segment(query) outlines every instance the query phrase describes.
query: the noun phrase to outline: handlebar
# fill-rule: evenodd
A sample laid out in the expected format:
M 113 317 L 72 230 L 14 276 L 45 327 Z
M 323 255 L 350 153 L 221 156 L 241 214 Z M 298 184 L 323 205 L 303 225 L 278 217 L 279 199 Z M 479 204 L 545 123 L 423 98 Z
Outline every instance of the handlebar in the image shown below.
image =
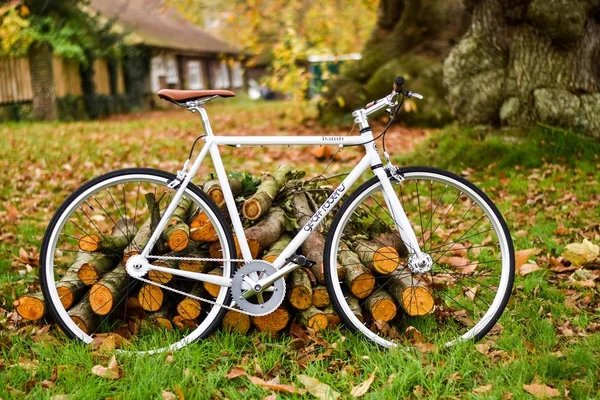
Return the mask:
M 393 86 L 393 90 L 391 94 L 381 99 L 368 103 L 365 107 L 366 114 L 369 115 L 374 113 L 382 109 L 395 106 L 397 103 L 396 99 L 399 93 L 408 98 L 416 98 L 421 100 L 425 97 L 418 93 L 407 90 L 403 88 L 405 81 L 403 77 L 399 76 L 395 78 Z

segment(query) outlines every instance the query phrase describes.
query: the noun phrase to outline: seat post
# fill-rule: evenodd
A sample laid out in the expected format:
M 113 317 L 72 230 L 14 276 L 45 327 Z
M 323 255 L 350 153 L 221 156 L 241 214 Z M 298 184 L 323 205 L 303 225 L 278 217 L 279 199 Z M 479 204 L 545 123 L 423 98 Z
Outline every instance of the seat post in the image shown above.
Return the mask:
M 193 113 L 197 112 L 200 116 L 203 126 L 205 132 L 207 136 L 214 136 L 207 112 L 201 105 L 195 105 L 187 108 Z

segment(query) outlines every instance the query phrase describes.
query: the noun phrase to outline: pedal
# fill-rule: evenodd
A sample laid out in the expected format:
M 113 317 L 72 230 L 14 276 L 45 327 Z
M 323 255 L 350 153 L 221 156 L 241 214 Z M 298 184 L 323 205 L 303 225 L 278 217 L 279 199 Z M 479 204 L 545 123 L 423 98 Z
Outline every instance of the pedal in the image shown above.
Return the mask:
M 309 268 L 316 264 L 316 262 L 308 259 L 304 256 L 295 254 L 287 258 L 286 261 L 290 263 L 294 263 L 301 266 L 305 267 L 309 267 Z

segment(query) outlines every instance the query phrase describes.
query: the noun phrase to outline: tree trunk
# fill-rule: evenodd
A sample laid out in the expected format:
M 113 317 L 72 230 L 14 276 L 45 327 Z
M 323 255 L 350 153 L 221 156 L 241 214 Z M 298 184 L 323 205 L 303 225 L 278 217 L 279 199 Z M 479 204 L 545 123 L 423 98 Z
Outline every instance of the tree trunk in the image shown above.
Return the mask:
M 328 324 L 329 328 L 335 328 L 341 324 L 341 319 L 331 304 L 324 308 L 323 310 L 323 314 L 324 313 L 328 320 Z
M 162 234 L 162 238 L 167 242 L 169 248 L 173 251 L 180 251 L 185 249 L 189 242 L 190 227 L 186 223 L 189 210 L 192 204 L 191 199 L 187 198 L 182 198 L 179 204 L 171 216 L 169 221 Z
M 289 280 L 289 300 L 291 305 L 298 310 L 304 310 L 309 308 L 312 304 L 312 287 L 309 275 L 303 268 L 299 268 L 291 273 Z
M 62 304 L 65 309 L 67 310 L 74 305 L 87 290 L 86 284 L 79 279 L 78 274 L 81 267 L 94 259 L 95 255 L 89 253 L 79 252 L 74 263 L 70 266 L 60 281 L 55 285 Z
M 381 321 L 389 321 L 393 319 L 396 315 L 397 311 L 397 307 L 393 299 L 387 292 L 382 289 L 375 292 L 368 297 L 365 303 L 373 319 Z
M 187 319 L 195 319 L 199 317 L 202 309 L 202 302 L 196 299 L 189 297 L 185 296 L 177 305 L 176 309 L 178 314 Z M 197 282 L 189 292 L 191 294 L 197 297 L 206 298 L 206 292 L 201 282 Z
M 168 330 L 173 330 L 172 318 L 173 314 L 172 311 L 172 305 L 169 303 L 165 303 L 159 310 L 148 315 L 148 318 L 156 323 L 160 328 Z
M 112 309 L 116 306 L 127 293 L 123 290 L 127 284 L 128 280 L 128 275 L 125 269 L 125 266 L 121 261 L 114 270 L 105 275 L 90 288 L 89 299 L 92 310 L 97 314 L 103 316 L 109 314 Z
M 345 267 L 345 280 L 353 295 L 361 299 L 368 297 L 373 290 L 375 285 L 375 278 L 369 270 L 363 266 L 358 256 L 344 245 L 338 254 L 338 262 Z
M 303 326 L 314 330 L 315 331 L 320 331 L 325 329 L 329 326 L 329 321 L 326 315 L 320 310 L 313 306 L 305 310 L 298 313 L 298 322 Z
M 444 100 L 444 90 L 442 82 L 442 62 L 452 46 L 468 27 L 469 16 L 460 0 L 381 0 L 379 6 L 378 20 L 370 38 L 363 49 L 361 60 L 346 64 L 341 71 L 341 76 L 328 82 L 324 105 L 319 111 L 324 122 L 339 122 L 342 115 L 348 119 L 350 111 L 363 107 L 368 102 L 382 97 L 390 93 L 395 76 L 402 75 L 407 78 L 408 88 L 425 95 L 425 100 L 418 103 L 417 112 L 402 115 L 404 122 L 425 123 L 439 125 L 449 121 L 448 107 Z
M 212 223 L 204 212 L 201 212 L 192 219 L 189 225 L 190 229 L 190 239 L 196 242 L 208 242 L 210 243 L 218 241 L 218 236 L 216 231 Z
M 353 242 L 355 251 L 362 263 L 372 271 L 382 275 L 386 275 L 392 272 L 398 268 L 400 261 L 399 253 L 393 247 L 387 246 L 381 246 L 375 242 L 359 239 Z
M 390 276 L 391 284 L 389 290 L 390 294 L 395 298 L 409 316 L 420 316 L 430 314 L 434 308 L 434 298 L 430 289 L 422 282 L 418 278 L 414 278 L 411 273 L 403 272 L 397 272 Z
M 68 311 L 69 315 L 75 324 L 84 332 L 89 335 L 95 331 L 98 326 L 99 322 L 99 318 L 93 311 L 90 305 L 89 296 L 88 292 L 80 301 L 78 304 Z
M 276 242 L 272 244 L 267 253 L 263 256 L 263 260 L 268 262 L 273 263 L 285 248 L 291 242 L 291 238 L 287 235 L 282 235 Z
M 325 286 L 318 286 L 313 289 L 312 302 L 313 305 L 318 308 L 322 308 L 327 307 L 330 303 L 330 299 L 329 294 Z
M 272 175 L 268 174 L 264 175 L 258 188 L 255 194 L 245 201 L 242 208 L 244 218 L 251 220 L 257 220 L 269 210 L 274 199 L 280 190 L 285 184 L 291 168 L 286 165 L 281 165 Z
M 204 289 L 213 297 L 216 298 L 218 295 L 222 287 L 213 283 L 203 282 Z M 223 268 L 219 267 L 217 267 L 208 272 L 208 274 L 222 277 L 223 275 Z
M 472 16 L 472 23 L 467 33 L 450 53 L 444 64 L 444 84 L 448 91 L 447 99 L 454 115 L 465 124 L 496 123 L 521 126 L 533 124 L 537 121 L 582 131 L 593 136 L 600 137 L 600 72 L 598 57 L 600 50 L 600 20 L 597 0 L 548 1 L 542 0 L 470 0 L 469 5 Z
M 109 256 L 100 254 L 95 256 L 86 262 L 83 263 L 77 272 L 77 276 L 84 284 L 89 286 L 94 284 L 100 277 L 114 268 L 118 260 Z
M 283 210 L 277 206 L 270 209 L 268 214 L 255 225 L 245 230 L 245 234 L 253 257 L 258 257 L 267 248 L 277 241 L 283 233 L 285 229 L 285 218 Z

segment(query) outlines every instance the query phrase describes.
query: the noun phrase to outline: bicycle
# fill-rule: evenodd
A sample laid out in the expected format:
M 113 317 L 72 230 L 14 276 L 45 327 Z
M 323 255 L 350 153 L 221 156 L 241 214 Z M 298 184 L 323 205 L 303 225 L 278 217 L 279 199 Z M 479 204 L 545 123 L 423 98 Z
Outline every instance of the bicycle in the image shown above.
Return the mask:
M 265 316 L 280 306 L 285 296 L 285 277 L 296 269 L 315 263 L 297 252 L 302 242 L 344 198 L 328 230 L 324 253 L 324 272 L 331 303 L 347 328 L 384 347 L 396 347 L 399 334 L 409 325 L 416 326 L 424 336 L 439 336 L 448 346 L 463 341 L 481 339 L 497 322 L 509 299 L 514 278 L 514 251 L 507 224 L 494 204 L 478 187 L 459 176 L 432 167 L 394 167 L 384 146 L 384 166 L 374 141 L 386 133 L 404 98 L 424 98 L 403 88 L 404 79 L 398 76 L 389 95 L 351 113 L 360 130 L 358 136 L 214 136 L 204 104 L 216 98 L 236 95 L 226 90 L 183 91 L 163 89 L 158 96 L 200 115 L 205 134 L 199 138 L 205 143 L 190 166 L 191 153 L 178 174 L 152 169 L 138 168 L 113 171 L 85 183 L 65 200 L 49 223 L 41 249 L 41 286 L 51 314 L 65 334 L 89 344 L 98 333 L 126 331 L 131 352 L 152 353 L 176 349 L 214 332 L 228 309 L 254 316 Z M 272 263 L 252 257 L 219 150 L 221 145 L 315 145 L 364 146 L 365 155 Z M 186 218 L 201 218 L 212 233 L 210 242 L 191 242 L 171 253 L 165 250 L 165 233 Z M 379 259 L 392 266 L 392 273 L 366 271 L 365 278 L 357 283 L 348 276 L 357 266 L 355 243 L 386 247 L 389 254 Z M 190 182 L 209 152 L 224 195 L 227 218 L 200 188 Z M 196 315 L 174 329 L 169 316 L 162 316 L 158 304 L 192 298 L 199 304 Z M 133 290 L 146 290 L 152 318 L 163 330 L 135 319 L 135 299 L 129 295 Z M 373 310 L 373 301 L 408 301 L 404 312 L 383 312 L 377 321 L 362 311 Z M 392 117 L 382 135 L 374 136 L 367 117 L 385 109 Z M 368 168 L 375 175 L 348 195 L 350 188 Z M 84 285 L 79 276 L 85 263 L 92 278 Z M 218 249 L 218 256 L 210 256 L 207 246 Z M 190 213 L 183 217 L 176 210 L 185 208 Z M 85 300 L 74 307 L 74 300 L 83 296 Z

